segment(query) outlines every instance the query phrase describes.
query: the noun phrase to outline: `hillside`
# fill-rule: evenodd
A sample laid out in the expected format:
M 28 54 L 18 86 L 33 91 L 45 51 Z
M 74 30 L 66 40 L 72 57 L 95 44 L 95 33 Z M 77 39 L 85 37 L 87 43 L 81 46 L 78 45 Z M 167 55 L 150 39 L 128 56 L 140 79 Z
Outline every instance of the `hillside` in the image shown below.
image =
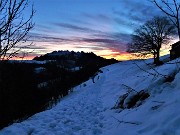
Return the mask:
M 88 66 L 90 67 L 91 65 L 96 66 L 99 68 L 108 65 L 113 64 L 118 62 L 117 60 L 113 59 L 106 59 L 102 57 L 98 56 L 92 52 L 88 53 L 83 52 L 66 51 L 61 51 L 61 50 L 59 51 L 54 51 L 50 53 L 47 53 L 47 54 L 35 57 L 33 60 L 40 61 L 53 61 L 57 63 L 60 67 L 68 69 L 80 68 Z
M 144 61 L 139 60 L 131 61 L 126 61 L 101 68 L 102 73 L 99 73 L 95 78 L 95 83 L 93 83 L 91 79 L 78 86 L 73 89 L 73 93 L 64 98 L 55 106 L 51 109 L 37 114 L 26 120 L 20 123 L 15 123 L 12 125 L 1 130 L 0 135 L 42 135 L 109 135 L 180 135 L 180 97 L 179 99 L 180 91 L 180 67 L 179 63 L 180 59 L 168 62 L 160 66 L 156 67 L 152 64 L 152 59 Z M 138 94 L 142 93 L 148 95 L 144 98 L 145 96 L 138 98 Z M 131 100 L 134 104 L 130 105 Z
M 22 121 L 35 114 L 45 110 L 58 102 L 62 98 L 71 93 L 72 89 L 82 83 L 94 77 L 98 72 L 102 72 L 99 68 L 112 64 L 119 62 L 114 59 L 106 59 L 98 56 L 93 53 L 76 52 L 62 51 L 55 52 L 49 53 L 39 57 L 36 57 L 35 60 L 22 61 L 14 60 L 6 62 L 0 62 L 0 104 L 1 108 L 0 115 L 0 130 L 10 124 L 18 120 Z

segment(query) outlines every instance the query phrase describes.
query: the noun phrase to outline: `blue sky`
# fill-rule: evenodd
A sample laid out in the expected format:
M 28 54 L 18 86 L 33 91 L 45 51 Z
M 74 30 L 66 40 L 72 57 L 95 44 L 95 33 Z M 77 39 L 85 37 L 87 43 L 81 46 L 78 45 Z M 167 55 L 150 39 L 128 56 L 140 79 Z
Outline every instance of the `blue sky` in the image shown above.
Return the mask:
M 114 57 L 118 59 L 128 59 L 128 55 L 126 52 L 126 45 L 130 40 L 133 32 L 135 28 L 142 24 L 146 21 L 152 18 L 153 16 L 162 14 L 159 9 L 152 4 L 149 0 L 31 0 L 34 4 L 35 9 L 36 13 L 33 19 L 36 25 L 33 30 L 30 34 L 35 45 L 31 48 L 36 50 L 34 50 L 34 55 L 38 55 L 42 54 L 56 50 L 71 50 L 78 51 L 93 52 L 104 57 L 109 58 Z

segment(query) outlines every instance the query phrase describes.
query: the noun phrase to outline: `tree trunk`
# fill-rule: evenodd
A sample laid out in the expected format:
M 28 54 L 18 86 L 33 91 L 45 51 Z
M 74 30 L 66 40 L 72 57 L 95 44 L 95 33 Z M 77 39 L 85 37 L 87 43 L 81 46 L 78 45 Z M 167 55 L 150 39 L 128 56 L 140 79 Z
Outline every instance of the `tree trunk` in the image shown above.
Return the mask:
M 154 64 L 156 64 L 156 52 L 155 51 L 153 52 L 154 58 Z
M 179 40 L 180 42 L 180 28 L 179 15 L 179 10 L 177 10 L 177 16 L 176 14 L 177 18 L 176 16 L 177 23 L 176 21 L 177 25 L 178 31 Z
M 178 32 L 179 40 L 180 42 L 180 26 L 178 24 L 179 29 L 178 27 Z
M 160 61 L 160 48 L 158 48 L 157 51 L 157 57 L 156 60 L 157 58 L 157 63 L 161 62 Z
M 157 48 L 156 51 L 156 57 L 154 59 L 154 64 L 159 65 L 163 64 L 162 63 L 160 60 L 160 48 Z
M 0 30 L 0 54 L 1 52 L 2 47 L 1 42 L 2 42 L 1 39 L 1 28 Z

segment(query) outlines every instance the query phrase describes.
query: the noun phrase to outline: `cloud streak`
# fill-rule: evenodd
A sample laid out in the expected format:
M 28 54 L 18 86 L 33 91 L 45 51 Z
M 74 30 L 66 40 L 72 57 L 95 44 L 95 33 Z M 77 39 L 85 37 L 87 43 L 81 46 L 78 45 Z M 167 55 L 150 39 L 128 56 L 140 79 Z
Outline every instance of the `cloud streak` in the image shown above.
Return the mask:
M 95 33 L 100 33 L 103 31 L 100 31 L 96 30 L 81 26 L 73 25 L 75 24 L 61 23 L 54 23 L 54 25 L 60 27 L 75 31 L 83 32 L 90 33 L 94 32 Z
M 52 44 L 51 46 L 53 49 L 53 46 L 62 46 L 67 44 L 73 46 L 71 47 L 75 46 L 78 49 L 87 49 L 96 50 L 96 51 L 109 48 L 110 49 L 116 49 L 122 52 L 124 52 L 126 49 L 126 47 L 123 39 L 117 37 L 120 35 L 120 36 L 124 34 L 112 33 L 105 33 L 101 35 L 102 34 L 96 34 L 92 33 L 93 36 L 96 36 L 96 38 L 86 37 L 70 37 L 66 38 L 58 37 L 54 37 L 46 35 L 36 34 L 34 35 L 31 41 L 35 41 L 38 43 L 36 44 L 44 43 L 48 44 Z M 45 49 L 48 47 L 44 46 L 44 50 Z M 42 48 L 40 47 L 39 49 L 43 49 L 43 46 Z M 126 37 L 125 35 L 124 37 Z

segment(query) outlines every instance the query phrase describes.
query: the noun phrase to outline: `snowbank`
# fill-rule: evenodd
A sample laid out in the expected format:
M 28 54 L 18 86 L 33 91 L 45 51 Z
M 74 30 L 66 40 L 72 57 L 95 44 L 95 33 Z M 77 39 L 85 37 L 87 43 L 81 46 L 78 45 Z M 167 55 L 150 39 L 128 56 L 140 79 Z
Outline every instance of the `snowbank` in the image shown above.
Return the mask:
M 177 59 L 169 62 L 161 66 L 156 67 L 151 64 L 152 60 L 141 61 L 139 60 L 122 62 L 102 68 L 103 73 L 99 73 L 95 78 L 95 83 L 90 80 L 74 88 L 74 92 L 62 100 L 53 108 L 35 115 L 28 119 L 20 123 L 16 123 L 0 131 L 0 135 L 25 135 L 29 134 L 34 135 L 103 135 L 180 135 L 180 97 L 179 99 L 180 92 L 180 63 L 174 63 L 180 60 Z M 121 96 L 129 91 L 129 87 L 139 92 L 143 90 L 149 93 L 151 95 L 139 106 L 133 107 L 129 109 L 113 109 L 119 98 Z M 167 79 L 170 75 L 173 79 L 169 80 Z

